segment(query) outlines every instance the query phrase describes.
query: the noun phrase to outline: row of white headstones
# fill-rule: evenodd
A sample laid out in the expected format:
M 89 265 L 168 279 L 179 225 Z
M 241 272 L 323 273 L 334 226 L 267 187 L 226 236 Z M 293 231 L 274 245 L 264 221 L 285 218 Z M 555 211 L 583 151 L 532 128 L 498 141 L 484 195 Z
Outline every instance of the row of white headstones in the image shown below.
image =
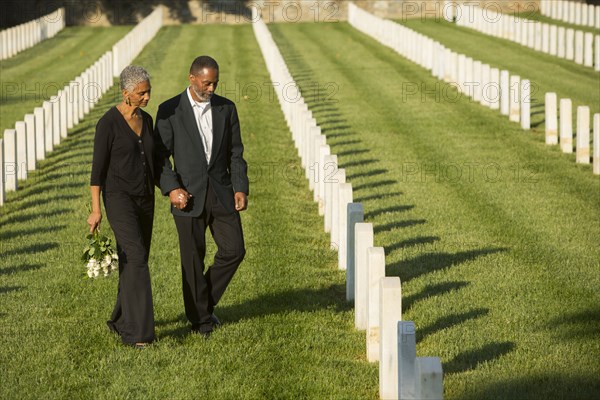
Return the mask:
M 371 14 L 350 3 L 348 9 L 349 23 L 357 29 L 393 49 L 406 58 L 431 71 L 433 76 L 455 87 L 457 91 L 456 97 L 448 91 L 442 91 L 443 100 L 456 101 L 460 95 L 467 95 L 471 100 L 507 116 L 509 120 L 520 124 L 522 129 L 527 130 L 531 129 L 531 82 L 516 75 L 511 75 L 509 71 L 499 69 L 448 49 L 436 41 L 409 28 Z M 586 106 L 579 106 L 577 110 L 576 162 L 586 164 L 590 164 L 590 109 Z M 561 102 L 561 145 L 565 153 L 573 153 L 573 133 L 570 100 L 564 98 Z M 557 144 L 550 138 L 557 133 L 556 110 L 556 103 L 551 94 L 546 96 L 546 140 L 548 144 Z M 597 116 L 594 116 L 593 151 L 593 172 L 600 175 L 600 133 L 597 127 Z M 404 96 L 416 95 L 427 90 L 413 83 L 404 86 Z
M 59 8 L 53 12 L 38 18 L 4 30 L 0 31 L 0 60 L 4 60 L 12 57 L 22 51 L 34 46 L 42 41 L 53 37 L 65 27 L 65 8 Z
M 582 2 L 569 1 L 563 0 L 540 0 L 540 13 L 545 16 L 558 20 L 572 24 L 600 28 L 600 5 L 587 4 Z
M 66 138 L 69 131 L 79 123 L 94 107 L 102 97 L 113 85 L 115 76 L 139 54 L 144 47 L 155 35 L 162 25 L 162 8 L 159 7 L 139 24 L 91 66 L 43 103 L 41 107 L 36 107 L 31 114 L 25 114 L 24 120 L 16 122 L 14 129 L 6 129 L 0 143 L 0 207 L 5 203 L 6 192 L 17 191 L 20 181 L 27 179 L 28 172 L 36 169 L 38 161 L 44 160 L 48 154 Z
M 593 33 L 517 17 L 492 10 L 473 6 L 467 7 L 458 3 L 455 8 L 456 16 L 456 25 L 473 29 L 488 35 L 509 40 L 538 51 L 561 58 L 573 61 L 578 64 L 588 67 L 594 67 L 596 71 L 600 71 L 600 35 L 594 35 Z M 596 7 L 596 18 L 600 19 L 600 7 Z
M 254 16 L 253 28 L 275 88 L 281 86 L 276 83 L 289 82 L 297 92 L 290 94 L 290 85 L 285 85 L 288 90 L 275 90 L 306 174 L 320 214 L 324 217 L 324 230 L 330 234 L 332 249 L 338 250 L 338 267 L 346 272 L 346 289 L 347 299 L 355 304 L 355 328 L 366 331 L 367 360 L 379 363 L 379 390 L 381 399 L 441 399 L 443 395 L 443 377 L 441 361 L 436 357 L 416 357 L 415 327 L 413 322 L 402 321 L 400 277 L 385 277 L 385 250 L 381 247 L 374 247 L 372 223 L 364 223 L 364 212 L 362 204 L 353 202 L 352 184 L 346 181 L 346 171 L 338 167 L 337 157 L 326 143 L 326 139 L 298 89 L 290 72 L 265 23 Z

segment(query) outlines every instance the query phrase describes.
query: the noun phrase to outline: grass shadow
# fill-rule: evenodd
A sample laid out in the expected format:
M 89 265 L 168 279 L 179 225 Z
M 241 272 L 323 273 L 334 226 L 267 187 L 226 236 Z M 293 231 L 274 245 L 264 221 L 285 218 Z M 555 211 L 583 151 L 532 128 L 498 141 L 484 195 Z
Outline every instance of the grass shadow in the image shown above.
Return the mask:
M 452 360 L 448 363 L 444 363 L 443 368 L 444 373 L 460 373 L 475 369 L 480 364 L 488 362 L 499 358 L 509 353 L 515 349 L 516 345 L 512 342 L 495 342 L 486 345 L 479 349 L 466 351 L 459 354 Z
M 409 310 L 414 304 L 418 302 L 426 299 L 430 297 L 434 297 L 443 295 L 450 292 L 458 290 L 469 285 L 469 282 L 463 281 L 456 281 L 452 282 L 447 282 L 439 284 L 427 285 L 423 290 L 418 293 L 409 296 L 405 296 L 402 300 L 403 313 Z
M 421 236 L 414 238 L 405 240 L 386 246 L 384 246 L 385 252 L 388 255 L 394 251 L 400 249 L 404 249 L 410 247 L 427 244 L 432 244 L 442 239 L 436 236 Z
M 373 226 L 374 233 L 380 233 L 397 229 L 410 227 L 413 226 L 423 224 L 427 222 L 425 219 L 410 219 L 412 220 L 396 221 L 385 224 L 380 225 L 378 224 Z
M 43 267 L 43 265 L 39 264 L 25 264 L 27 265 L 16 266 L 0 269 L 0 276 L 5 275 L 10 275 L 15 274 L 20 272 L 24 272 L 32 270 L 37 270 Z
M 473 260 L 480 257 L 508 250 L 507 248 L 485 248 L 481 249 L 460 252 L 456 253 L 434 252 L 423 254 L 411 259 L 405 260 L 386 266 L 386 276 L 400 276 L 402 283 L 407 282 L 422 275 L 461 264 L 467 261 Z
M 431 325 L 418 329 L 416 333 L 416 339 L 418 343 L 424 338 L 437 332 L 443 330 L 470 320 L 476 319 L 486 315 L 489 313 L 489 309 L 485 308 L 479 308 L 467 312 L 450 314 L 439 319 Z
M 384 214 L 388 214 L 404 212 L 414 209 L 414 205 L 398 205 L 396 206 L 387 207 L 364 213 L 364 217 L 365 221 L 370 220 Z

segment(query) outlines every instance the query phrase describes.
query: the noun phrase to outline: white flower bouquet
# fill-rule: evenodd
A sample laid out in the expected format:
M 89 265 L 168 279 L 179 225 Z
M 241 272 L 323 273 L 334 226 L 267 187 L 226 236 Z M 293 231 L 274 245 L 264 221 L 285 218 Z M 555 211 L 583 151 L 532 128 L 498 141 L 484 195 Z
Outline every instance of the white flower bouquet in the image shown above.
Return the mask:
M 86 265 L 87 275 L 91 278 L 96 278 L 102 273 L 106 278 L 113 271 L 118 269 L 118 256 L 113 248 L 111 239 L 104 235 L 101 235 L 97 229 L 91 234 L 89 234 L 85 237 L 89 240 L 89 244 L 83 249 L 82 260 Z

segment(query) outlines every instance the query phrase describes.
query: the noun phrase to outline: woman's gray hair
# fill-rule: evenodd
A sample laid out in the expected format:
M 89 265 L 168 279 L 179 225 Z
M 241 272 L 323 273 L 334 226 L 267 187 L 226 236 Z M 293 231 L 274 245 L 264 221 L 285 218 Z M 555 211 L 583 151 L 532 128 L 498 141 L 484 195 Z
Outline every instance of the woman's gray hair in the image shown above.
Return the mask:
M 150 80 L 150 76 L 146 70 L 142 67 L 133 65 L 129 65 L 123 69 L 120 75 L 120 86 L 121 90 L 127 90 L 131 92 L 137 84 Z

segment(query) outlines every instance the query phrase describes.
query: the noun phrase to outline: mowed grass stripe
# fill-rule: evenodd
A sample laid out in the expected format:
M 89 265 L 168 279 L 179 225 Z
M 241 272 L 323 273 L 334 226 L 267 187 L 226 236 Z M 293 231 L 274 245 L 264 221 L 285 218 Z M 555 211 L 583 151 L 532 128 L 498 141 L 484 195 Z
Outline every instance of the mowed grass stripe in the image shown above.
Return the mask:
M 600 254 L 596 244 L 599 233 L 598 182 L 589 169 L 575 165 L 571 159 L 549 151 L 539 140 L 497 114 L 463 98 L 453 102 L 436 100 L 445 90 L 429 73 L 344 24 L 274 24 L 269 27 L 292 72 L 309 98 L 314 82 L 337 84 L 336 102 L 314 97 L 310 106 L 355 189 L 354 198 L 364 204 L 367 218 L 375 226 L 375 245 L 386 248 L 387 274 L 402 277 L 404 318 L 417 322 L 418 354 L 442 356 L 447 398 L 537 398 L 556 395 L 588 397 L 598 386 L 594 376 L 598 351 L 591 338 L 597 316 L 598 261 Z M 406 84 L 424 84 L 429 93 L 412 95 L 406 91 Z M 578 339 L 576 347 L 569 341 L 570 333 Z M 573 372 L 564 378 L 564 366 Z
M 532 83 L 532 125 L 534 132 L 543 132 L 545 92 L 556 92 L 559 98 L 570 98 L 573 102 L 573 113 L 576 117 L 576 107 L 582 105 L 589 106 L 592 114 L 600 111 L 600 74 L 591 68 L 578 65 L 573 62 L 539 52 L 508 40 L 496 38 L 441 20 L 427 19 L 410 19 L 400 23 L 437 41 L 456 52 L 489 64 L 494 67 L 508 70 L 512 74 L 517 74 L 523 79 L 529 79 Z M 574 118 L 574 128 L 576 125 L 576 118 Z
M 107 51 L 130 30 L 131 26 L 120 26 L 112 28 L 92 27 L 68 27 L 60 32 L 53 38 L 46 40 L 31 48 L 15 56 L 0 63 L 1 96 L 0 119 L 0 138 L 5 129 L 14 129 L 15 122 L 23 120 L 25 114 L 32 113 L 35 107 L 40 107 L 44 101 L 49 99 L 92 64 Z
M 112 308 L 116 290 L 116 277 L 91 281 L 85 278 L 78 257 L 86 230 L 89 169 L 94 128 L 97 119 L 119 99 L 115 88 L 49 158 L 19 192 L 10 195 L 0 217 L 0 234 L 3 258 L 0 262 L 0 342 L 0 370 L 4 379 L 0 391 L 1 398 L 188 398 L 192 397 L 264 399 L 297 398 L 375 398 L 377 394 L 377 369 L 364 360 L 364 335 L 354 331 L 351 307 L 345 302 L 344 275 L 336 269 L 336 254 L 329 250 L 329 243 L 307 185 L 276 98 L 265 95 L 246 100 L 240 95 L 237 101 L 251 175 L 250 208 L 243 215 L 248 254 L 216 312 L 225 325 L 207 342 L 191 334 L 183 313 L 177 234 L 165 198 L 157 197 L 154 235 L 150 262 L 159 342 L 142 353 L 122 346 L 103 326 Z M 154 114 L 159 102 L 184 90 L 190 61 L 199 54 L 212 54 L 222 67 L 221 88 L 259 84 L 271 82 L 250 26 L 193 26 L 164 27 L 135 62 L 148 68 L 152 75 L 153 97 L 148 111 Z M 227 94 L 235 101 L 237 93 Z

